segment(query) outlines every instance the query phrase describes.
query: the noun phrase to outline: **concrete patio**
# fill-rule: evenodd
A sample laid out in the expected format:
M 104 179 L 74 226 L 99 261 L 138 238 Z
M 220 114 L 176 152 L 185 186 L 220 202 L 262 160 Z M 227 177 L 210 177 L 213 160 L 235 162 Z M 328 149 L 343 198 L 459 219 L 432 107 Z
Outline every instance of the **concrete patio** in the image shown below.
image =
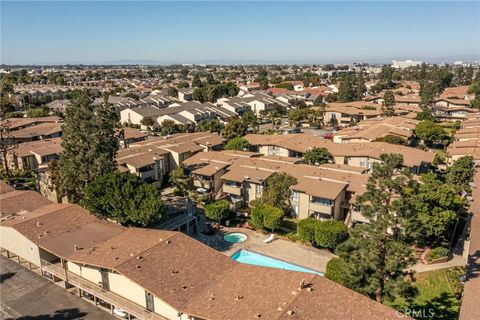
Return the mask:
M 245 249 L 298 265 L 321 272 L 325 272 L 328 261 L 336 256 L 327 250 L 318 249 L 298 243 L 293 242 L 277 238 L 271 242 L 267 244 L 263 242 L 268 236 L 268 234 L 264 234 L 245 228 L 231 228 L 225 227 L 211 236 L 198 234 L 197 239 L 210 246 L 229 256 L 241 249 Z M 228 243 L 222 238 L 225 234 L 232 232 L 240 232 L 245 234 L 249 237 L 244 243 Z

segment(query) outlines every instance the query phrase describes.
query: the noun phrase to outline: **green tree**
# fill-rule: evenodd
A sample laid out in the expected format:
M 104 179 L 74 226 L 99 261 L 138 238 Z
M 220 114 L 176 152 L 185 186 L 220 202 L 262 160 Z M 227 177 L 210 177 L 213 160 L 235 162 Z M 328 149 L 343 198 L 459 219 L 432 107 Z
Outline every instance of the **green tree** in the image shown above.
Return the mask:
M 326 163 L 335 163 L 334 158 L 332 154 L 326 148 L 322 147 L 322 148 L 315 147 L 305 152 L 304 157 L 304 162 L 311 165 L 318 165 Z
M 420 89 L 419 94 L 421 99 L 421 103 L 420 105 L 421 107 L 424 111 L 429 109 L 433 104 L 435 98 L 438 93 L 436 90 L 435 85 L 434 83 L 425 80 L 425 81 L 420 82 Z
M 185 168 L 183 164 L 180 164 L 179 166 L 170 172 L 170 177 L 169 182 L 174 186 L 175 190 L 175 192 L 180 194 L 185 197 L 186 196 L 190 193 L 193 188 L 192 179 L 186 175 L 185 174 Z
M 417 113 L 416 120 L 425 121 L 436 122 L 437 120 L 437 118 L 432 113 L 430 110 L 427 110 Z
M 241 137 L 236 137 L 230 140 L 229 140 L 225 146 L 226 151 L 227 150 L 231 150 L 248 151 L 250 146 L 250 145 L 246 139 Z
M 243 113 L 241 117 L 241 120 L 245 123 L 246 123 L 248 127 L 253 129 L 254 132 L 257 132 L 259 128 L 259 122 L 254 112 L 252 111 L 248 111 L 244 113 Z
M 347 272 L 349 272 L 346 266 L 346 264 L 344 260 L 339 257 L 334 257 L 327 263 L 325 275 L 326 278 L 342 285 L 346 287 L 352 288 L 353 286 L 349 284 L 347 277 Z
M 192 87 L 194 87 L 199 88 L 203 86 L 202 81 L 201 81 L 199 73 L 196 73 L 194 76 L 192 83 Z
M 308 111 L 308 109 L 293 109 L 288 111 L 288 119 L 290 120 L 290 124 L 296 126 L 297 128 L 300 124 L 300 122 L 306 119 L 307 119 Z
M 463 156 L 455 161 L 447 170 L 446 177 L 446 181 L 456 188 L 457 192 L 460 193 L 463 191 L 470 192 L 471 190 L 469 183 L 472 182 L 475 174 L 474 158 L 471 156 Z
M 436 143 L 440 143 L 444 144 L 444 140 L 449 138 L 443 127 L 437 124 L 430 121 L 422 121 L 416 125 L 415 130 L 415 135 L 423 141 L 426 145 L 430 147 Z
M 230 217 L 231 213 L 229 202 L 226 200 L 220 200 L 209 204 L 205 206 L 205 213 L 206 217 L 219 223 L 223 220 L 224 220 Z
M 198 101 L 202 103 L 206 101 L 207 101 L 206 94 L 206 90 L 203 88 L 198 88 L 194 90 L 192 94 L 192 99 L 196 101 Z
M 162 136 L 171 135 L 177 133 L 182 132 L 181 127 L 174 122 L 173 120 L 167 119 L 166 118 L 160 125 L 160 133 Z
M 392 90 L 387 90 L 384 95 L 384 99 L 382 103 L 382 114 L 385 116 L 389 117 L 394 115 L 395 96 Z
M 93 181 L 86 185 L 81 203 L 84 207 L 100 217 L 107 219 L 112 219 L 123 225 L 131 226 L 146 226 L 159 220 L 165 214 L 165 204 L 160 200 L 158 191 L 152 185 L 142 182 L 140 178 L 129 173 L 112 172 L 99 176 Z
M 352 283 L 352 288 L 381 302 L 392 299 L 398 296 L 404 296 L 411 293 L 411 285 L 406 279 L 407 272 L 405 271 L 413 262 L 411 249 L 405 242 L 401 227 L 403 222 L 396 209 L 396 197 L 402 194 L 405 188 L 411 184 L 411 176 L 407 170 L 401 170 L 404 158 L 400 155 L 386 155 L 381 155 L 382 163 L 375 163 L 370 177 L 367 184 L 367 191 L 356 199 L 362 210 L 362 215 L 370 221 L 368 224 L 358 225 L 351 229 L 349 239 L 337 247 L 337 253 L 345 262 L 348 283 Z
M 454 185 L 442 182 L 435 174 L 430 173 L 421 176 L 420 183 L 418 183 L 404 193 L 397 203 L 397 210 L 405 219 L 404 227 L 407 235 L 420 244 L 424 244 L 427 241 L 438 241 L 444 239 L 451 239 L 452 232 L 459 214 L 464 211 L 462 201 L 456 190 Z
M 315 241 L 316 245 L 323 248 L 334 249 L 341 243 L 347 239 L 348 235 L 347 227 L 342 221 L 332 220 L 325 221 L 320 221 L 316 227 L 315 232 Z
M 167 90 L 167 95 L 172 97 L 177 98 L 178 96 L 178 92 L 177 88 L 173 87 L 168 87 Z
M 315 234 L 317 226 L 319 222 L 317 219 L 309 217 L 310 218 L 303 219 L 298 222 L 297 227 L 297 234 L 300 240 L 306 243 L 312 244 L 312 246 L 315 242 Z
M 365 95 L 367 91 L 367 88 L 365 83 L 365 79 L 363 73 L 359 73 L 356 78 L 355 81 L 355 99 L 358 100 L 362 100 Z
M 401 145 L 406 145 L 408 144 L 407 140 L 401 137 L 395 135 L 389 134 L 382 137 L 375 139 L 375 142 L 384 142 L 392 144 Z
M 43 108 L 31 108 L 27 110 L 27 117 L 32 118 L 37 118 L 44 117 L 48 116 L 48 115 L 47 111 Z
M 290 200 L 291 192 L 290 187 L 297 183 L 297 179 L 289 174 L 282 172 L 275 172 L 266 180 L 265 184 L 265 189 L 262 196 L 262 202 L 269 205 L 282 209 L 284 213 L 285 212 L 289 211 L 290 205 Z
M 252 213 L 251 220 L 253 226 L 257 229 L 265 229 L 273 231 L 277 230 L 280 226 L 284 216 L 284 214 L 282 210 L 278 208 L 262 203 L 252 209 Z
M 0 153 L 3 167 L 5 175 L 5 179 L 9 183 L 12 177 L 12 173 L 8 161 L 8 157 L 10 153 L 15 152 L 14 150 L 19 146 L 15 141 L 14 136 L 11 129 L 11 123 L 9 119 L 0 121 Z
M 222 134 L 227 140 L 230 140 L 236 137 L 240 137 L 244 136 L 247 132 L 248 128 L 248 126 L 245 122 L 238 118 L 235 118 L 230 121 L 226 124 Z
M 275 85 L 275 88 L 281 88 L 293 91 L 294 89 L 294 87 L 292 83 L 282 83 Z
M 353 82 L 352 77 L 349 75 L 343 77 L 340 81 L 338 95 L 338 101 L 343 102 L 348 102 L 355 101 L 356 97 L 356 93 Z
M 141 119 L 140 123 L 145 126 L 150 127 L 154 125 L 155 123 L 155 122 L 154 118 L 150 117 L 146 117 L 142 119 Z
M 197 131 L 204 132 L 214 132 L 219 133 L 224 129 L 224 125 L 217 119 L 206 119 L 200 121 L 197 126 Z
M 57 189 L 61 195 L 66 195 L 70 203 L 78 203 L 82 198 L 85 186 L 100 176 L 116 170 L 115 154 L 118 148 L 115 132 L 115 126 L 118 120 L 115 112 L 107 102 L 108 97 L 104 98 L 104 103 L 94 108 L 91 99 L 85 91 L 75 95 L 66 111 L 65 123 L 63 127 L 63 140 L 62 144 L 63 150 L 59 158 L 59 176 Z

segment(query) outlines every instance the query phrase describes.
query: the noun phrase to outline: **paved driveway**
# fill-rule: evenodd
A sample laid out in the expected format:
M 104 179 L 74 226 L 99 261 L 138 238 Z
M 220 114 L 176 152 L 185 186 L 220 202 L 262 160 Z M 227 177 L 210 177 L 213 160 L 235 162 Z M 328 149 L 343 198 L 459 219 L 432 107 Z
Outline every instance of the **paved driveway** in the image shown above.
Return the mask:
M 116 318 L 106 312 L 101 310 L 80 298 L 53 284 L 39 275 L 0 255 L 0 281 L 1 285 L 0 290 L 0 320 L 10 319 L 25 320 L 38 320 L 95 319 L 104 319 L 111 320 Z

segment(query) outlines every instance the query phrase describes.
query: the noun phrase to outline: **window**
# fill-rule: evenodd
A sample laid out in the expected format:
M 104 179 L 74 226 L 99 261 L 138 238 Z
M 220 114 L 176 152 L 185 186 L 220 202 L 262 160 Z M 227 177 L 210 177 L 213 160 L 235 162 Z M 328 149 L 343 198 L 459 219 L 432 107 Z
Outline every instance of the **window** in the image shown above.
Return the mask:
M 299 193 L 294 191 L 293 190 L 291 197 L 292 201 L 298 201 L 299 199 Z
M 225 185 L 232 187 L 236 187 L 239 188 L 241 187 L 241 183 L 240 183 L 233 181 L 226 180 L 225 183 Z
M 256 185 L 256 193 L 257 195 L 261 195 L 263 192 L 263 186 L 261 185 Z
M 318 197 L 312 197 L 311 200 L 312 203 L 317 204 L 323 205 L 325 206 L 329 206 L 333 205 L 334 202 L 332 200 L 328 199 L 326 199 Z

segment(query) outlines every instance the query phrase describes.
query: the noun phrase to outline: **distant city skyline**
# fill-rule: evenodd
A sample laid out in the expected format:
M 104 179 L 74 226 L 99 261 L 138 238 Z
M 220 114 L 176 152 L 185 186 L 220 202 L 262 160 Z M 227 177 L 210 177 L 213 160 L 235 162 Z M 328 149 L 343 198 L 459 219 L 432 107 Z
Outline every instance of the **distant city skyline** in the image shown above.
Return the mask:
M 190 63 L 225 64 L 309 63 L 341 63 L 360 62 L 379 63 L 409 59 L 430 62 L 475 61 L 480 59 L 480 2 L 241 2 L 228 1 L 222 2 L 135 2 L 119 1 L 115 2 L 67 1 L 47 2 L 1 1 L 1 64 L 157 64 Z

